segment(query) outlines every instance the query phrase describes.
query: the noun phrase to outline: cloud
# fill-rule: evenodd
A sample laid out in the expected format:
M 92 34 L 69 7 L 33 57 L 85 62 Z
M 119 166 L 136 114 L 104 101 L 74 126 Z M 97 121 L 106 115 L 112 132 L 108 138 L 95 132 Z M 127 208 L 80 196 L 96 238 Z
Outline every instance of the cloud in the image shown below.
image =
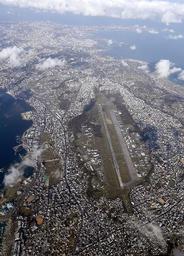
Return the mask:
M 184 36 L 181 34 L 177 35 L 169 35 L 169 39 L 175 40 L 182 39 L 184 38 Z
M 181 72 L 182 69 L 177 67 L 174 67 L 170 69 L 170 74 L 173 74 Z M 174 65 L 174 64 L 173 63 L 173 65 Z
M 184 70 L 178 75 L 178 79 L 183 80 L 184 82 Z
M 149 73 L 149 67 L 147 63 L 141 65 L 137 68 L 147 73 Z
M 161 19 L 162 22 L 168 25 L 171 23 L 180 23 L 182 22 L 184 13 L 181 13 L 183 14 L 179 16 L 178 13 L 179 15 L 179 10 L 178 10 L 174 12 L 174 10 L 169 10 L 165 13 L 164 13 Z M 183 4 L 181 7 L 183 8 Z
M 15 184 L 16 183 L 21 180 L 22 173 L 20 171 L 18 167 L 18 165 L 14 165 L 16 166 L 11 166 L 8 172 L 8 175 L 5 176 L 4 181 L 5 186 L 11 186 Z
M 113 42 L 111 39 L 107 41 L 107 45 L 110 46 L 114 43 Z
M 160 227 L 152 223 L 142 224 L 143 223 L 133 221 L 129 224 L 132 225 L 139 231 L 142 236 L 147 238 L 151 243 L 153 247 L 158 246 L 164 251 L 167 249 L 167 244 L 164 238 L 162 231 Z
M 31 153 L 25 157 L 22 161 L 22 162 L 16 164 L 10 167 L 7 173 L 4 178 L 4 182 L 5 186 L 12 186 L 16 184 L 20 181 L 21 181 L 23 175 L 26 168 L 29 167 L 35 167 L 36 165 L 37 160 L 39 160 L 44 149 L 43 147 L 37 148 L 39 147 L 34 147 Z
M 137 26 L 135 30 L 136 33 L 141 34 L 144 32 L 146 32 L 152 34 L 159 34 L 159 31 L 156 30 L 151 28 L 147 28 L 146 26 L 139 27 L 141 26 Z
M 129 66 L 127 62 L 125 60 L 121 60 L 121 62 L 124 67 L 128 67 Z
M 143 32 L 141 28 L 136 28 L 136 32 L 139 34 L 141 34 Z
M 173 63 L 168 60 L 160 60 L 156 65 L 155 67 L 156 71 L 156 72 L 160 78 L 166 78 L 173 74 L 177 74 L 177 78 L 184 81 L 184 70 L 181 69 L 183 68 L 176 67 L 174 63 Z
M 162 30 L 165 32 L 174 33 L 176 32 L 172 29 L 166 28 Z
M 64 65 L 64 61 L 62 61 L 56 58 L 49 58 L 47 59 L 41 63 L 40 63 L 36 65 L 36 69 L 41 70 L 39 71 L 43 71 L 47 69 L 56 67 L 57 66 L 62 66 Z
M 156 65 L 156 71 L 160 78 L 161 77 L 168 77 L 170 74 L 170 67 L 171 65 L 169 60 L 160 60 Z
M 157 30 L 151 29 L 147 31 L 149 32 L 147 33 L 154 34 L 159 34 L 159 32 Z
M 10 47 L 6 48 L 1 51 L 0 52 L 0 61 L 7 60 L 10 66 L 12 67 L 16 67 L 21 65 L 22 64 L 21 57 L 20 58 L 21 52 L 22 54 L 24 50 L 21 48 L 19 48 L 15 46 L 14 47 Z
M 166 78 L 170 76 L 172 74 L 173 74 L 177 73 L 181 71 L 181 68 L 174 67 L 174 64 L 168 60 L 161 60 L 156 64 L 155 69 L 156 67 L 156 72 L 160 78 Z
M 133 52 L 134 51 L 137 49 L 136 45 L 131 45 L 130 48 Z
M 29 0 L 0 0 L 1 4 L 13 5 L 15 6 L 36 8 L 44 10 L 48 10 L 57 12 L 61 13 L 70 12 L 76 14 L 80 14 L 92 16 L 104 16 L 120 18 L 127 19 L 158 19 L 167 24 L 181 22 L 184 18 L 184 3 L 178 2 L 175 0 L 171 1 L 167 0 L 128 0 L 130 1 L 124 0 L 66 0 Z
M 149 238 L 151 240 L 156 242 L 160 244 L 160 246 L 165 247 L 166 247 L 166 243 L 161 230 L 159 227 L 151 223 L 150 223 L 146 225 L 140 229 L 142 234 Z

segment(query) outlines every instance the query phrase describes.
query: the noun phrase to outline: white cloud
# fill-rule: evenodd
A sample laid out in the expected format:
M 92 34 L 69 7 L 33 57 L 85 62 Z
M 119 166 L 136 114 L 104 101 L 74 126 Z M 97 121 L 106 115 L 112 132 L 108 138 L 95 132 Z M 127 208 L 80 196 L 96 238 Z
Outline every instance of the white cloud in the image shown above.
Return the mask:
M 182 39 L 184 38 L 184 36 L 181 34 L 177 35 L 169 35 L 169 39 L 175 40 Z
M 157 226 L 152 224 L 153 223 L 151 223 L 147 224 L 147 225 L 143 227 L 142 232 L 143 235 L 147 236 L 150 240 L 154 240 L 154 241 L 156 240 L 160 245 L 161 246 L 166 247 L 166 243 L 161 230 L 160 227 Z
M 179 16 L 179 10 L 173 11 L 175 10 L 170 10 L 166 11 L 163 15 L 161 19 L 162 22 L 168 25 L 171 23 L 180 23 L 182 22 L 184 13 L 181 13 L 183 14 Z M 183 8 L 184 4 L 183 7 L 181 4 L 181 8 Z
M 18 166 L 15 165 L 15 166 L 10 167 L 9 172 L 8 170 L 8 175 L 5 176 L 4 181 L 5 186 L 11 186 L 16 183 L 18 183 L 19 180 L 21 180 L 22 173 L 19 171 Z
M 136 33 L 140 34 L 144 32 L 146 32 L 152 34 L 159 34 L 159 31 L 152 28 L 149 28 L 145 26 L 141 26 L 141 27 L 137 25 L 135 31 Z
M 165 32 L 174 33 L 176 32 L 172 29 L 166 28 L 162 30 Z
M 177 67 L 172 67 L 170 70 L 170 74 L 173 74 L 181 72 L 182 69 Z
M 21 7 L 31 7 L 46 10 L 55 11 L 61 13 L 67 12 L 71 12 L 75 14 L 79 14 L 97 16 L 105 16 L 121 18 L 136 19 L 159 19 L 163 22 L 167 24 L 171 23 L 180 22 L 184 19 L 184 3 L 178 2 L 175 0 L 171 1 L 167 0 L 128 0 L 90 0 L 38 0 L 0 0 L 0 3 L 5 4 L 13 5 Z
M 35 147 L 30 154 L 25 157 L 21 163 L 18 163 L 10 167 L 7 174 L 6 174 L 4 178 L 4 182 L 5 186 L 12 186 L 16 184 L 21 180 L 25 170 L 28 167 L 35 167 L 36 165 L 36 161 L 40 158 L 42 153 L 44 150 L 44 148 L 42 146 L 41 148 Z
M 147 73 L 149 73 L 149 68 L 148 63 L 147 65 L 146 63 L 141 65 L 137 68 Z
M 125 45 L 128 45 L 124 42 L 119 42 L 118 46 L 121 47 Z
M 141 28 L 136 28 L 136 32 L 139 34 L 141 34 L 143 32 Z
M 160 227 L 152 223 L 144 224 L 136 222 L 133 222 L 129 225 L 133 224 L 137 230 L 141 233 L 141 235 L 145 237 L 151 242 L 153 246 L 156 245 L 158 246 L 158 243 L 164 252 L 165 251 L 167 247 L 167 245 L 163 235 L 162 231 Z
M 131 45 L 130 48 L 133 52 L 134 51 L 137 49 L 136 45 Z
M 156 65 L 156 71 L 159 76 L 160 77 L 164 78 L 165 76 L 165 78 L 169 76 L 170 74 L 170 70 L 171 64 L 169 60 L 160 60 Z
M 184 70 L 179 74 L 178 79 L 179 79 L 184 81 Z
M 5 60 L 7 60 L 10 66 L 12 67 L 16 67 L 21 65 L 22 63 L 21 58 L 20 56 L 23 51 L 23 49 L 21 48 L 19 48 L 15 46 L 14 47 L 10 47 L 6 48 L 1 51 L 0 52 L 0 61 Z
M 121 60 L 121 62 L 124 67 L 128 67 L 129 66 L 127 62 L 125 60 Z
M 114 43 L 113 42 L 111 39 L 107 41 L 107 45 L 110 46 Z
M 64 65 L 64 61 L 62 61 L 56 58 L 49 58 L 47 59 L 41 63 L 36 65 L 36 69 L 37 69 L 42 71 L 47 69 L 57 67 L 55 66 L 60 66 Z
M 157 30 L 151 29 L 147 31 L 149 32 L 147 33 L 154 34 L 159 34 L 159 32 Z
M 176 73 L 181 72 L 182 69 L 180 68 L 175 67 L 173 63 L 168 60 L 160 60 L 156 65 L 156 72 L 160 78 L 166 78 L 170 76 L 171 74 L 175 74 Z

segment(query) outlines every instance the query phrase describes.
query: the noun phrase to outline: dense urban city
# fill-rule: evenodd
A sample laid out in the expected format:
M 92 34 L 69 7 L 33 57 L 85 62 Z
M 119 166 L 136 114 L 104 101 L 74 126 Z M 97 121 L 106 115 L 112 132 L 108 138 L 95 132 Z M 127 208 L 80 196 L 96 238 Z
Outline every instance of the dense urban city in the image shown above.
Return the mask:
M 0 196 L 0 255 L 26 256 L 31 255 L 54 255 L 129 256 L 174 255 L 174 250 L 184 250 L 184 137 L 184 89 L 165 79 L 158 78 L 154 72 L 148 72 L 146 68 L 147 63 L 130 59 L 117 60 L 105 54 L 100 45 L 108 45 L 110 41 L 95 39 L 95 33 L 107 29 L 103 26 L 79 27 L 40 22 L 40 23 L 13 23 L 0 24 L 0 88 L 12 96 L 24 100 L 31 106 L 32 110 L 21 115 L 23 119 L 32 120 L 32 126 L 24 133 L 20 144 L 28 151 L 18 166 L 11 166 L 4 176 L 4 187 Z M 24 171 L 26 167 L 34 168 L 32 175 L 24 178 Z M 110 27 L 115 30 L 126 30 L 127 26 Z

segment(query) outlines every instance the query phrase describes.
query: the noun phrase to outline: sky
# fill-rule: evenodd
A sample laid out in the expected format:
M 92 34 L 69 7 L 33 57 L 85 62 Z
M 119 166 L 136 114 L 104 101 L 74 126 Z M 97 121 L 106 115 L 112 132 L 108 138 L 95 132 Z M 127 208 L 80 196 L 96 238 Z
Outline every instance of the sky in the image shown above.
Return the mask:
M 81 14 L 87 16 L 100 16 L 117 18 L 126 19 L 159 20 L 163 23 L 167 24 L 176 23 L 181 23 L 184 19 L 184 1 L 180 0 L 116 0 L 38 0 L 0 0 L 0 4 L 12 6 L 23 7 L 35 8 L 35 9 L 53 12 L 62 13 L 62 14 L 66 13 Z

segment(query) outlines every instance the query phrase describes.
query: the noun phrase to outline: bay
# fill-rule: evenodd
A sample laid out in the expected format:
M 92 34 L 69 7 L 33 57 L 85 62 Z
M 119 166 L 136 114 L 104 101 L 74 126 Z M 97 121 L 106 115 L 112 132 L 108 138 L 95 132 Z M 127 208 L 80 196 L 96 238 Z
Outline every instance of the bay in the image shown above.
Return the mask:
M 0 170 L 1 168 L 0 175 L 0 187 L 2 190 L 3 184 L 4 175 L 9 166 L 17 162 L 21 161 L 21 155 L 25 155 L 26 153 L 25 149 L 21 147 L 15 154 L 14 147 L 20 145 L 20 140 L 25 131 L 32 126 L 32 121 L 24 120 L 22 118 L 21 113 L 33 110 L 31 108 L 24 100 L 15 98 L 3 90 L 0 90 Z

